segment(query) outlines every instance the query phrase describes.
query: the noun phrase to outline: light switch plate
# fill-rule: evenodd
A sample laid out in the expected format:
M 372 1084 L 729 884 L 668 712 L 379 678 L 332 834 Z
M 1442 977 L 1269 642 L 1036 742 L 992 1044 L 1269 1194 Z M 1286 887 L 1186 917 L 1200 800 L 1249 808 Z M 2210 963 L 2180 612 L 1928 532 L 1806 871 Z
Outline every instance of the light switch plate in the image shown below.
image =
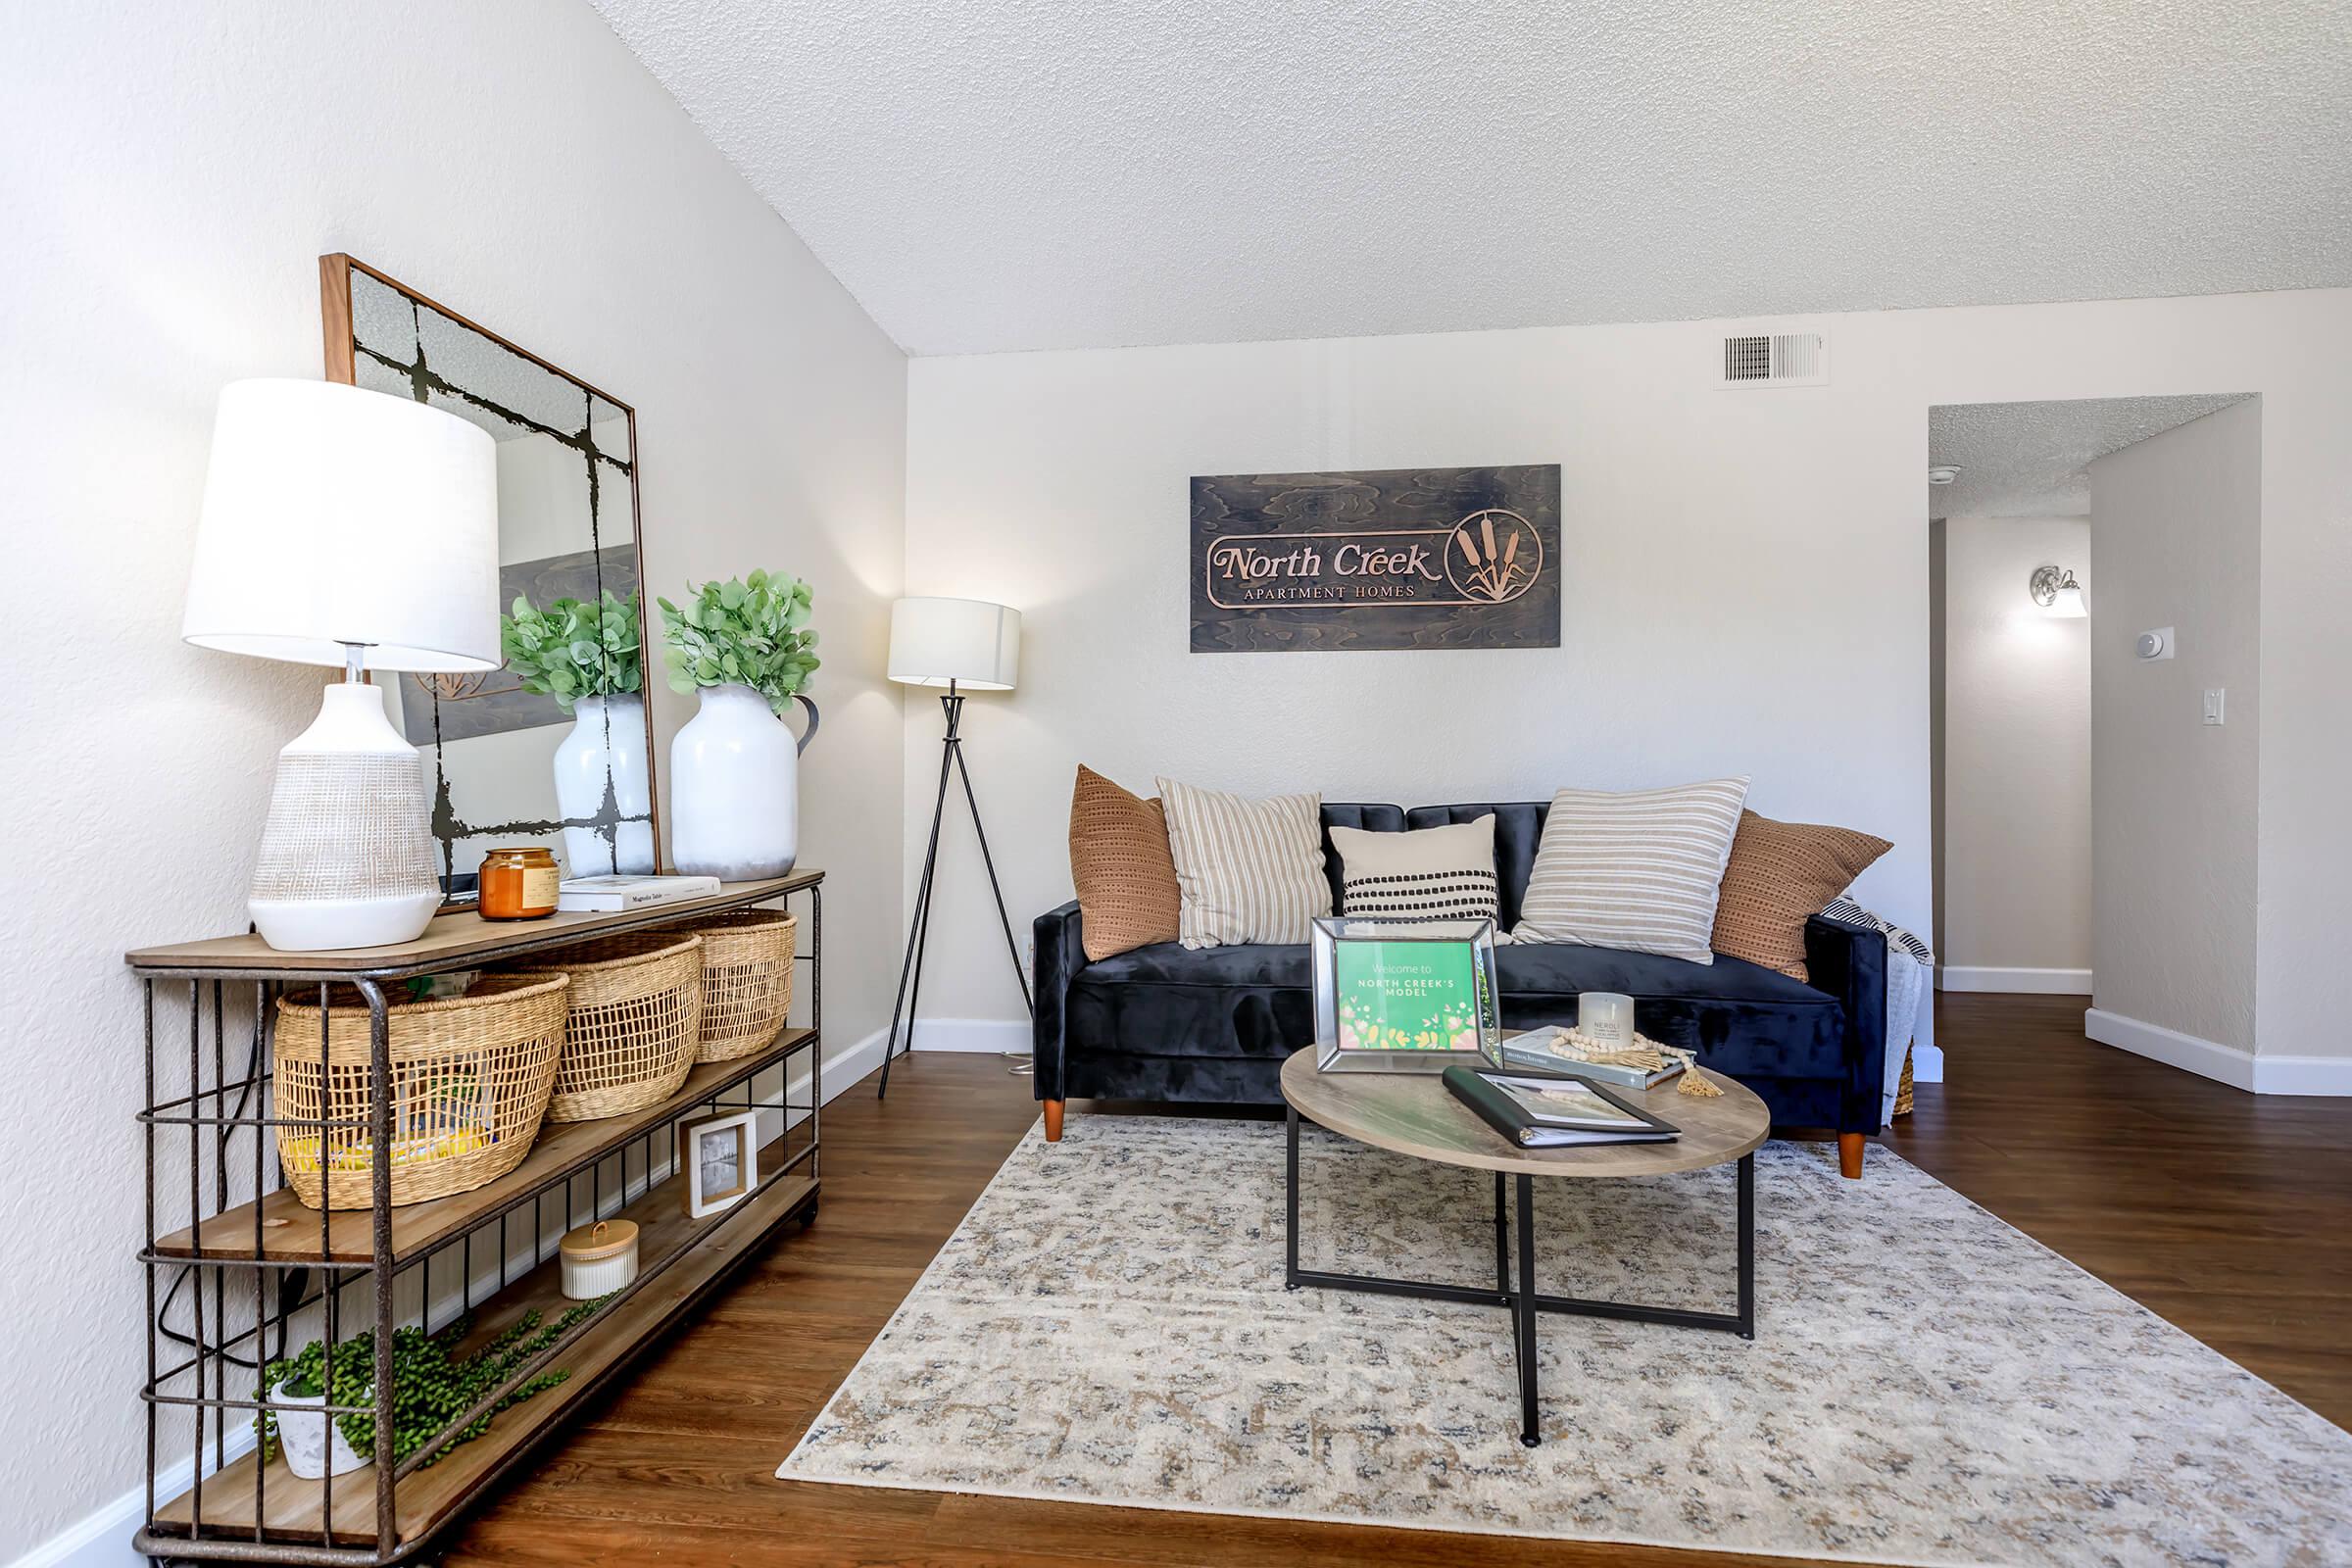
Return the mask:
M 2210 726 L 2222 726 L 2225 722 L 2225 689 L 2206 689 L 2203 694 L 2203 724 Z

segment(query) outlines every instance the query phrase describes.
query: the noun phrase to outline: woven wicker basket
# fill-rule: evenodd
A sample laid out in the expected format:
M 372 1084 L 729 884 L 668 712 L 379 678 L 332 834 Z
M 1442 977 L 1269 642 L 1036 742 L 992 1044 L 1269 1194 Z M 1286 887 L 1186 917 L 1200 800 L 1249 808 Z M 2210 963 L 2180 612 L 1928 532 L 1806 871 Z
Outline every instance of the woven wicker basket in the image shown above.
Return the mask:
M 702 937 L 674 932 L 641 932 L 599 938 L 546 955 L 513 973 L 542 975 L 561 973 L 570 976 L 570 1013 L 566 1039 L 547 1118 L 558 1123 L 622 1115 L 661 1102 L 675 1093 L 695 1064 L 702 1005 Z
M 390 1201 L 397 1206 L 468 1191 L 505 1175 L 526 1156 L 548 1108 L 565 1038 L 568 983 L 561 977 L 492 977 L 481 978 L 465 997 L 387 1005 L 392 1102 Z M 322 1066 L 318 1001 L 315 990 L 281 996 L 274 1038 L 274 1115 L 285 1120 L 350 1122 L 323 1134 L 315 1129 L 279 1127 L 276 1138 L 284 1179 L 306 1206 L 342 1209 L 370 1207 L 372 1200 L 369 1014 L 355 989 L 331 988 Z
M 733 1059 L 767 1045 L 785 1025 L 793 995 L 797 921 L 792 914 L 771 908 L 723 911 L 670 929 L 699 934 L 703 940 L 703 1004 L 698 1060 L 707 1063 Z

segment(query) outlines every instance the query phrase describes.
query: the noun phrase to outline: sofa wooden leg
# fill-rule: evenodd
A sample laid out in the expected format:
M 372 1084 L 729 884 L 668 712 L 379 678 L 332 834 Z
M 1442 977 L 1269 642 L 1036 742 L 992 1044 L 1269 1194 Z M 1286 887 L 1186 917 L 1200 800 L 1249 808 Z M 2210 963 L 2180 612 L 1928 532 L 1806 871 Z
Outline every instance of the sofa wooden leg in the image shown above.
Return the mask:
M 1863 1175 L 1865 1135 L 1861 1133 L 1839 1133 L 1838 1138 L 1839 1165 L 1842 1176 L 1849 1179 L 1858 1179 Z M 1056 1125 L 1057 1117 L 1050 1125 Z
M 1057 1142 L 1061 1139 L 1065 1102 L 1061 1100 L 1048 1100 L 1043 1102 L 1043 1109 L 1046 1139 L 1050 1142 Z

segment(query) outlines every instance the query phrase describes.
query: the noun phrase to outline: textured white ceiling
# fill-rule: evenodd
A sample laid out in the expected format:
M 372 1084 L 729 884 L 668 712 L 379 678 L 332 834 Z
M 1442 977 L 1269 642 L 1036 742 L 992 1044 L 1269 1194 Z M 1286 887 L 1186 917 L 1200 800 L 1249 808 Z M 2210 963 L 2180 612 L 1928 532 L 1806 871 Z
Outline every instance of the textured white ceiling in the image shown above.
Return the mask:
M 2087 465 L 2096 459 L 2240 401 L 2248 394 L 2210 396 L 2173 396 L 1938 406 L 1930 410 L 1930 462 L 1959 466 L 1963 471 L 1953 484 L 1929 488 L 1931 516 L 2088 516 L 2091 511 Z
M 2352 283 L 2352 43 L 2345 0 L 592 0 L 617 32 L 897 341 L 916 354 L 1251 339 L 2249 290 Z

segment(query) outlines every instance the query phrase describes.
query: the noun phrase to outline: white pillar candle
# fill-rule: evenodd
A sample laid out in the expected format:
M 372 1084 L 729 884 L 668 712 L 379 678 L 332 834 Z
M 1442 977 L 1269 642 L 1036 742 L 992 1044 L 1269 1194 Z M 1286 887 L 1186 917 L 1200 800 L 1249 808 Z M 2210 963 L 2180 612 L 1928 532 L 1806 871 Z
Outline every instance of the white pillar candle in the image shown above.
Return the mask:
M 1623 994 L 1594 992 L 1580 994 L 1578 1032 L 1598 1044 L 1616 1049 L 1630 1048 L 1635 1041 L 1634 1003 L 1632 998 Z

